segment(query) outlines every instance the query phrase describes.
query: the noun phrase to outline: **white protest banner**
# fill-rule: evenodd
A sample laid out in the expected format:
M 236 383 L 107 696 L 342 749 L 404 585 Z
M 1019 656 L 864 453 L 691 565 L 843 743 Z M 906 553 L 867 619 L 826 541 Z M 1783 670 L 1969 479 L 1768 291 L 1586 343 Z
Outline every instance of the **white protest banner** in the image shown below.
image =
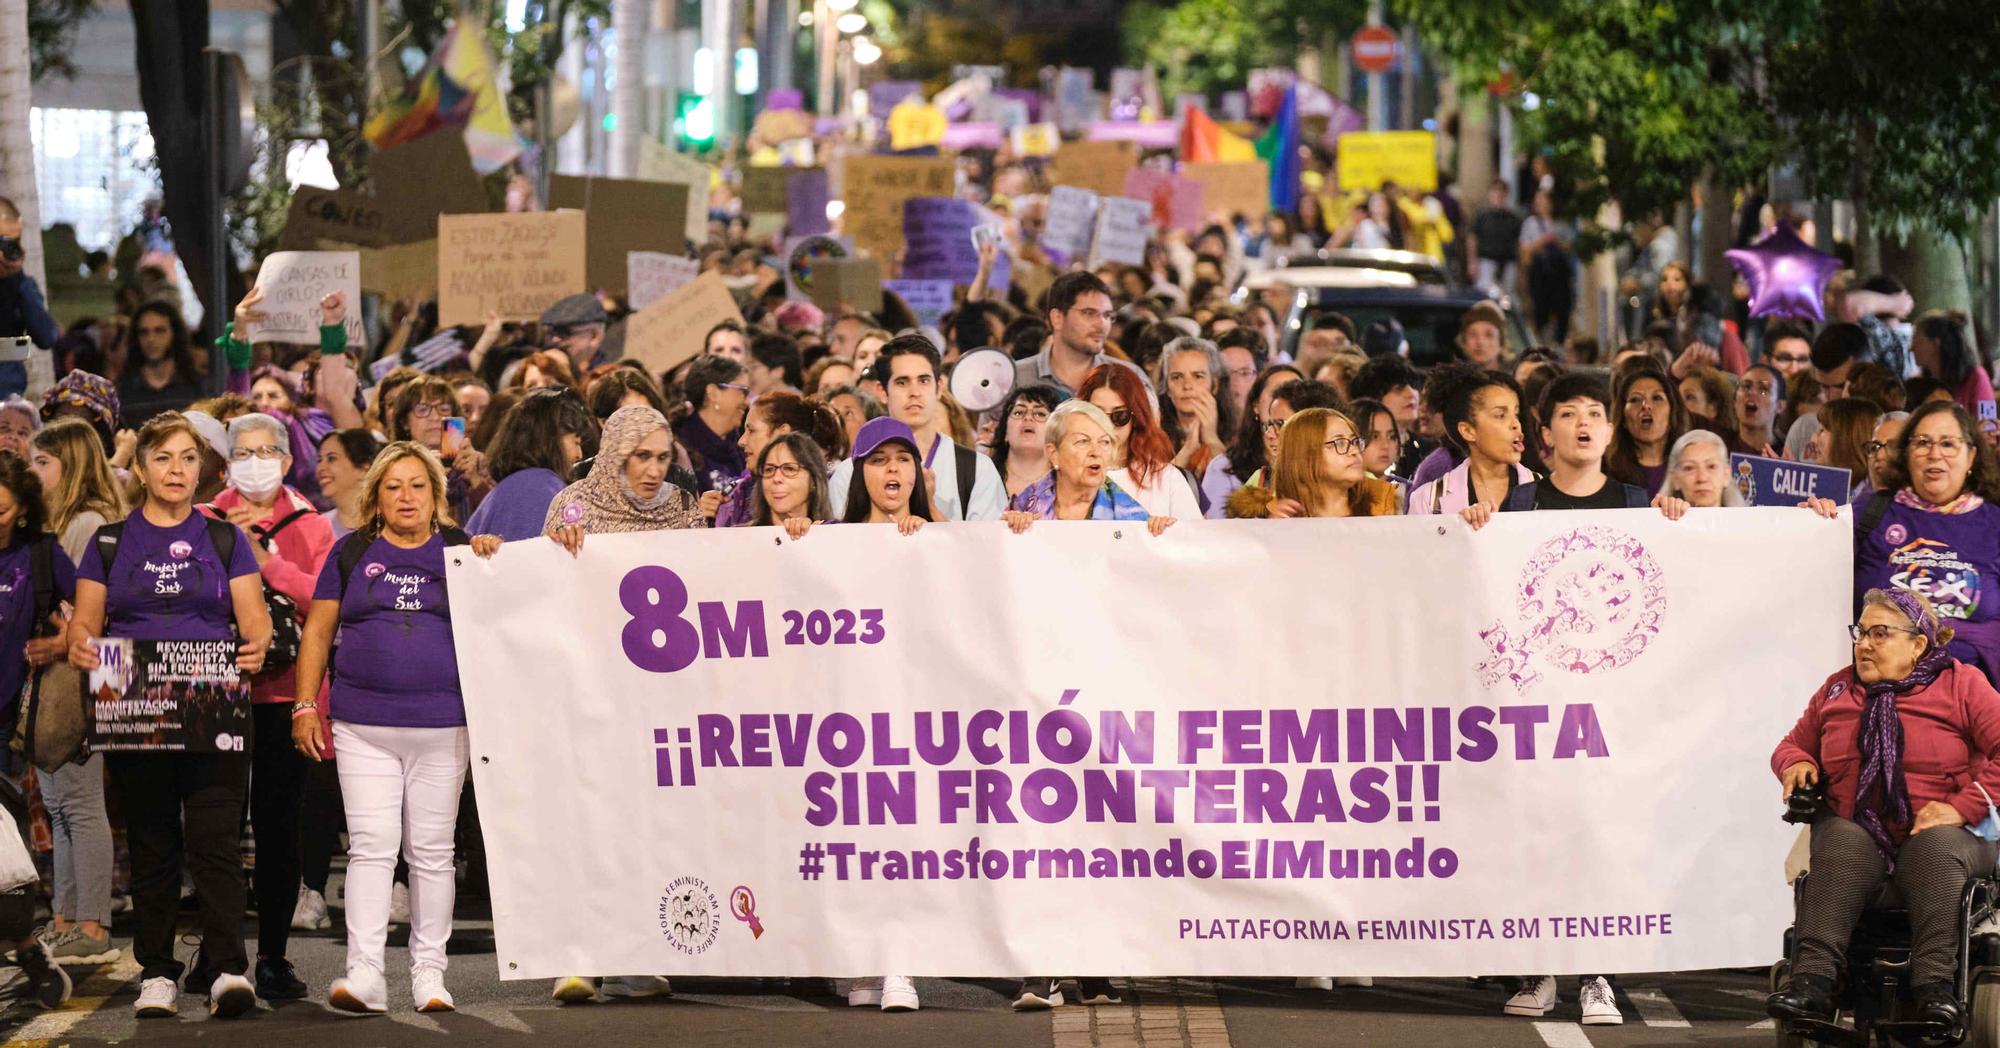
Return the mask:
M 1083 188 L 1057 185 L 1049 192 L 1044 229 L 1041 239 L 1044 245 L 1073 257 L 1080 257 L 1088 252 L 1099 201 L 1098 195 Z
M 320 300 L 330 292 L 341 292 L 346 304 L 345 326 L 349 345 L 362 345 L 361 306 L 361 263 L 358 251 L 276 251 L 265 258 L 255 284 L 263 291 L 263 302 L 257 307 L 265 316 L 251 324 L 251 331 L 236 333 L 239 339 L 318 345 L 321 320 Z
M 1500 514 L 1477 533 L 1453 518 L 1178 523 L 1156 539 L 1139 522 L 1043 522 L 1016 536 L 1000 522 L 927 526 L 907 538 L 886 527 L 819 525 L 795 542 L 771 527 L 592 536 L 576 558 L 550 542 L 507 543 L 491 561 L 454 549 L 447 558 L 472 757 L 489 855 L 498 965 L 502 978 L 545 978 L 582 970 L 681 974 L 1010 976 L 1035 971 L 1257 976 L 1333 971 L 1392 976 L 1661 971 L 1769 964 L 1791 915 L 1782 862 L 1797 829 L 1784 824 L 1768 757 L 1821 680 L 1847 664 L 1848 579 L 1852 525 L 1791 509 L 1696 510 L 1676 523 L 1651 510 Z M 1787 579 L 1783 614 L 1756 596 L 1759 578 Z
M 1094 268 L 1104 262 L 1116 262 L 1131 265 L 1143 265 L 1145 246 L 1152 233 L 1153 207 L 1148 202 L 1121 197 L 1103 197 L 1099 203 L 1096 226 L 1091 243 L 1090 267 Z
M 636 251 L 627 253 L 627 292 L 630 309 L 641 309 L 693 281 L 699 274 L 700 260 L 665 253 Z

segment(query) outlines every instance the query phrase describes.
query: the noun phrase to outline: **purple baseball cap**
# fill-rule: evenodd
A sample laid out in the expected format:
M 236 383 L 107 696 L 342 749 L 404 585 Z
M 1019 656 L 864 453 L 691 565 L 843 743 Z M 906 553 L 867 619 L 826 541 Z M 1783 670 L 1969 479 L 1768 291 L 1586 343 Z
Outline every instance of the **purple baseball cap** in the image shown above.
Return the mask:
M 856 434 L 852 457 L 857 463 L 865 459 L 876 449 L 888 442 L 901 442 L 909 448 L 913 455 L 920 455 L 913 432 L 906 423 L 891 417 L 885 416 L 867 421 Z

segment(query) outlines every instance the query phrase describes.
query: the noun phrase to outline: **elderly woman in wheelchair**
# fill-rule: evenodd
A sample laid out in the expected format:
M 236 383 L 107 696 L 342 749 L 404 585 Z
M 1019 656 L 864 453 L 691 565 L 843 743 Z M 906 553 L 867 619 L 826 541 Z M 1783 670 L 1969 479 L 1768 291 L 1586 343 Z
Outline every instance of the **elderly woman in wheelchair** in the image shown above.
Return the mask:
M 1836 988 L 1857 923 L 1885 880 L 1892 881 L 1908 912 L 1911 936 L 1908 981 L 1918 1024 L 1951 1038 L 1963 1036 L 1966 1015 L 1958 981 L 1963 899 L 1970 880 L 1993 877 L 2000 846 L 1982 836 L 2000 825 L 1989 821 L 1988 791 L 2000 792 L 2000 698 L 1978 668 L 1958 662 L 1947 652 L 1953 633 L 1923 596 L 1899 589 L 1868 591 L 1858 625 L 1852 627 L 1854 664 L 1826 679 L 1771 759 L 1789 803 L 1798 791 L 1823 791 L 1824 802 L 1810 824 L 1810 870 L 1798 899 L 1790 984 L 1769 997 L 1769 1014 L 1783 1021 L 1830 1025 L 1837 1006 Z

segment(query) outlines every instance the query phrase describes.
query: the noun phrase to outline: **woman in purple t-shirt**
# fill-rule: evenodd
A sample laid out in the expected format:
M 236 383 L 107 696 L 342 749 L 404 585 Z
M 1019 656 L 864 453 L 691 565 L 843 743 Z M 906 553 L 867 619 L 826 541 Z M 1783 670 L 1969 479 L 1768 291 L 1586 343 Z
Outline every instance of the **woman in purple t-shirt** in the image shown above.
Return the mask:
M 347 975 L 334 981 L 327 996 L 332 1007 L 353 1013 L 382 1013 L 387 1006 L 384 954 L 398 844 L 406 840 L 410 883 L 412 996 L 418 1012 L 452 1011 L 455 1004 L 443 981 L 455 893 L 453 846 L 459 797 L 468 766 L 469 745 L 454 648 L 444 557 L 447 534 L 464 542 L 451 521 L 446 470 L 430 449 L 408 440 L 389 444 L 375 459 L 362 485 L 362 528 L 336 546 L 320 573 L 303 633 L 293 714 L 293 742 L 310 760 L 325 760 L 316 696 L 338 630 L 340 640 L 328 709 L 350 841 L 346 902 L 348 942 Z
M 261 670 L 272 627 L 250 540 L 227 522 L 215 522 L 193 509 L 202 466 L 203 441 L 183 414 L 167 412 L 154 416 L 139 432 L 133 469 L 144 491 L 140 506 L 123 521 L 114 540 L 101 530 L 79 564 L 75 611 L 68 634 L 70 664 L 87 671 L 98 667 L 95 638 L 215 641 L 241 637 L 237 667 L 246 676 Z M 173 955 L 183 862 L 192 876 L 201 905 L 202 947 L 190 988 L 208 991 L 210 1014 L 224 1018 L 241 1015 L 256 1004 L 242 933 L 246 889 L 240 873 L 240 828 L 250 759 L 247 752 L 123 752 L 107 753 L 106 769 L 123 802 L 132 864 L 134 958 L 143 966 L 136 1012 L 141 1018 L 175 1015 L 182 964 Z M 234 533 L 227 562 L 211 525 Z
M 2000 678 L 2000 461 L 1978 436 L 1971 415 L 1955 403 L 1938 401 L 1923 404 L 1910 417 L 1885 475 L 1886 486 L 1855 507 L 1854 578 L 1857 608 L 1861 594 L 1876 588 L 1910 590 L 1928 598 L 1956 633 L 1949 646 L 1953 657 L 1981 669 L 1990 681 Z M 1808 504 L 1824 516 L 1833 517 L 1840 507 L 1821 498 Z

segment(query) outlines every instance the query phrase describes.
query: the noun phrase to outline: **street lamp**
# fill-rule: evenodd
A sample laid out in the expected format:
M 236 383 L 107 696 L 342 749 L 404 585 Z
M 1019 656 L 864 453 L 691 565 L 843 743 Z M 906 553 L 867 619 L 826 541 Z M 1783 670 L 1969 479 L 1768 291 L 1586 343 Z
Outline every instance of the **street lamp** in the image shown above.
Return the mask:
M 836 22 L 837 29 L 844 34 L 853 35 L 865 32 L 869 26 L 868 18 L 858 12 L 850 12 L 840 15 Z
M 872 65 L 882 57 L 882 52 L 877 44 L 867 37 L 858 37 L 853 42 L 852 54 L 856 63 L 862 66 Z

